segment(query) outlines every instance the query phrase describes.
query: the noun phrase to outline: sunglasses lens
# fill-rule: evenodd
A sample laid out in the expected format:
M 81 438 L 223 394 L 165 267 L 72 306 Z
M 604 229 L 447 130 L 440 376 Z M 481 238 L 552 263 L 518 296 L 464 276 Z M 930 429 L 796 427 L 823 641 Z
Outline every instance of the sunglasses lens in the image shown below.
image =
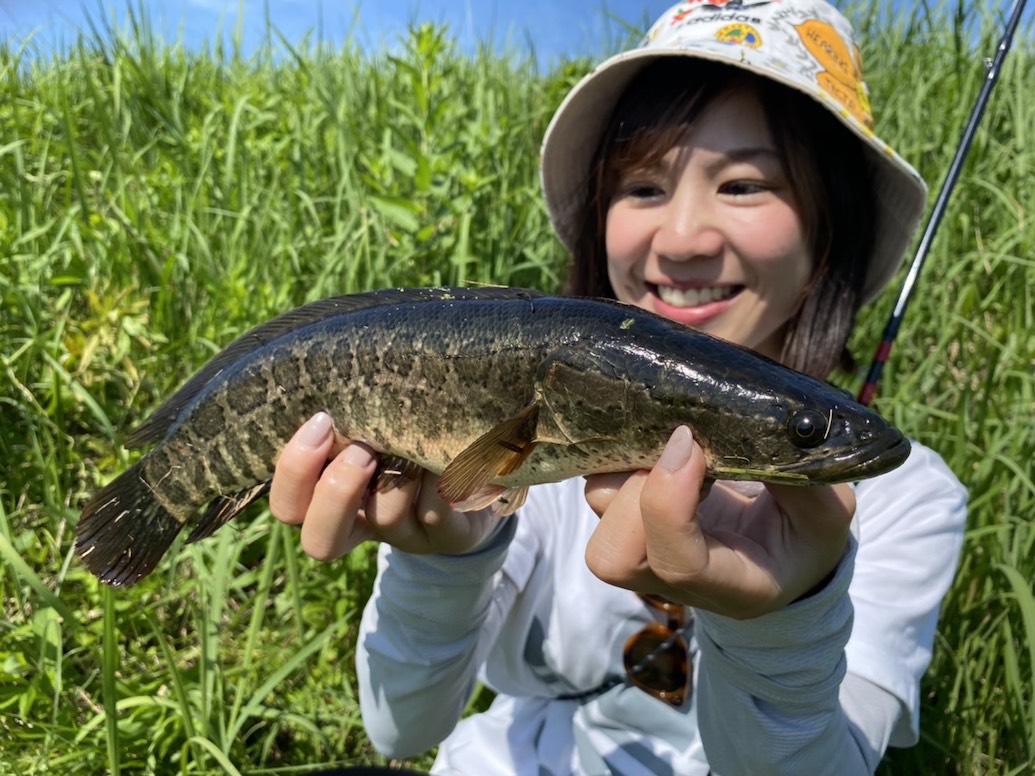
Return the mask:
M 687 645 L 683 637 L 658 624 L 650 624 L 627 640 L 624 652 L 624 664 L 628 678 L 632 683 L 656 697 L 677 706 L 682 704 L 688 688 L 689 673 Z

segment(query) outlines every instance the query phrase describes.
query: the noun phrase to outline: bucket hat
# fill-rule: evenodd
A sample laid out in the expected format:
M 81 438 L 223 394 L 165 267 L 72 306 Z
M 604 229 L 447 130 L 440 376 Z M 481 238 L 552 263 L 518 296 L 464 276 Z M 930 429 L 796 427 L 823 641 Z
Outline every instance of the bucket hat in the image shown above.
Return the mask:
M 876 213 L 874 245 L 862 294 L 864 303 L 873 300 L 894 276 L 919 222 L 926 199 L 926 186 L 917 171 L 874 134 L 872 115 L 859 52 L 850 23 L 834 8 L 822 0 L 691 0 L 673 5 L 654 24 L 637 47 L 603 61 L 571 90 L 552 118 L 541 148 L 541 181 L 551 221 L 561 241 L 572 251 L 578 239 L 593 155 L 610 116 L 627 85 L 642 68 L 660 57 L 692 57 L 727 64 L 778 82 L 808 95 L 832 113 L 864 146 L 874 179 Z

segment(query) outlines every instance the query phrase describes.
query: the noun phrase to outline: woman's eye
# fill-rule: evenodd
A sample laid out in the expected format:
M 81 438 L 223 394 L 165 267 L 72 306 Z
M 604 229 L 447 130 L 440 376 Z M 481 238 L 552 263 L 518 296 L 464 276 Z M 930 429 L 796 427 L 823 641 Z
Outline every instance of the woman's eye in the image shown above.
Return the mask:
M 650 198 L 660 195 L 662 192 L 661 188 L 657 186 L 648 184 L 642 184 L 631 187 L 628 191 L 628 195 L 638 198 Z
M 631 182 L 620 187 L 619 191 L 621 196 L 637 199 L 647 199 L 659 196 L 664 192 L 659 185 L 648 182 Z
M 719 189 L 721 193 L 733 196 L 746 196 L 754 194 L 762 193 L 771 189 L 767 185 L 759 181 L 738 180 L 722 184 Z

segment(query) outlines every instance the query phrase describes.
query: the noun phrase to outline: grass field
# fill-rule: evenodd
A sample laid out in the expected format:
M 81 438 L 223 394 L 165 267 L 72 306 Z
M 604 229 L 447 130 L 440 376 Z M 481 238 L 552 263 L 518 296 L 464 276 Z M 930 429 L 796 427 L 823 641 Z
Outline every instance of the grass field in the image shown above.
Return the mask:
M 166 557 L 157 572 L 134 589 L 114 591 L 98 584 L 72 556 L 74 525 L 85 497 L 131 461 L 119 442 L 159 401 L 232 338 L 277 312 L 321 296 L 395 285 L 497 283 L 557 289 L 565 257 L 549 230 L 537 183 L 538 144 L 553 109 L 589 63 L 572 61 L 540 74 L 529 54 L 462 56 L 442 28 L 415 28 L 397 55 L 277 46 L 244 59 L 231 49 L 196 52 L 156 40 L 140 18 L 129 31 L 86 39 L 56 56 L 40 59 L 11 39 L 0 44 L 0 459 L 0 773 L 299 773 L 314 764 L 380 762 L 362 734 L 351 666 L 355 623 L 374 576 L 369 551 L 326 565 L 303 557 L 294 534 L 258 507 L 212 539 Z M 1015 43 L 888 368 L 876 406 L 910 434 L 939 451 L 971 491 L 971 514 L 958 578 L 945 603 L 931 669 L 923 684 L 922 742 L 887 756 L 880 773 L 1031 774 L 1035 765 L 1035 481 L 1035 186 L 1035 40 L 1027 29 Z M 962 1 L 889 20 L 879 5 L 856 8 L 880 132 L 938 188 L 983 78 L 982 57 L 993 53 L 1002 20 Z M 892 303 L 889 293 L 865 313 L 853 344 L 867 361 Z

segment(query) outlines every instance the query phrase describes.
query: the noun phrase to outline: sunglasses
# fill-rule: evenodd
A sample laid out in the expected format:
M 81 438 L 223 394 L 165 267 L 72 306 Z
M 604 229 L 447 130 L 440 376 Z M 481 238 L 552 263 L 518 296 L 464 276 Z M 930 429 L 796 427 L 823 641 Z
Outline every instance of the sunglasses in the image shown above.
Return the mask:
M 676 707 L 682 706 L 692 693 L 692 677 L 689 661 L 689 647 L 683 631 L 688 622 L 687 608 L 656 595 L 641 594 L 640 598 L 649 606 L 665 615 L 666 624 L 650 623 L 627 639 L 622 653 L 627 681 L 656 698 Z

